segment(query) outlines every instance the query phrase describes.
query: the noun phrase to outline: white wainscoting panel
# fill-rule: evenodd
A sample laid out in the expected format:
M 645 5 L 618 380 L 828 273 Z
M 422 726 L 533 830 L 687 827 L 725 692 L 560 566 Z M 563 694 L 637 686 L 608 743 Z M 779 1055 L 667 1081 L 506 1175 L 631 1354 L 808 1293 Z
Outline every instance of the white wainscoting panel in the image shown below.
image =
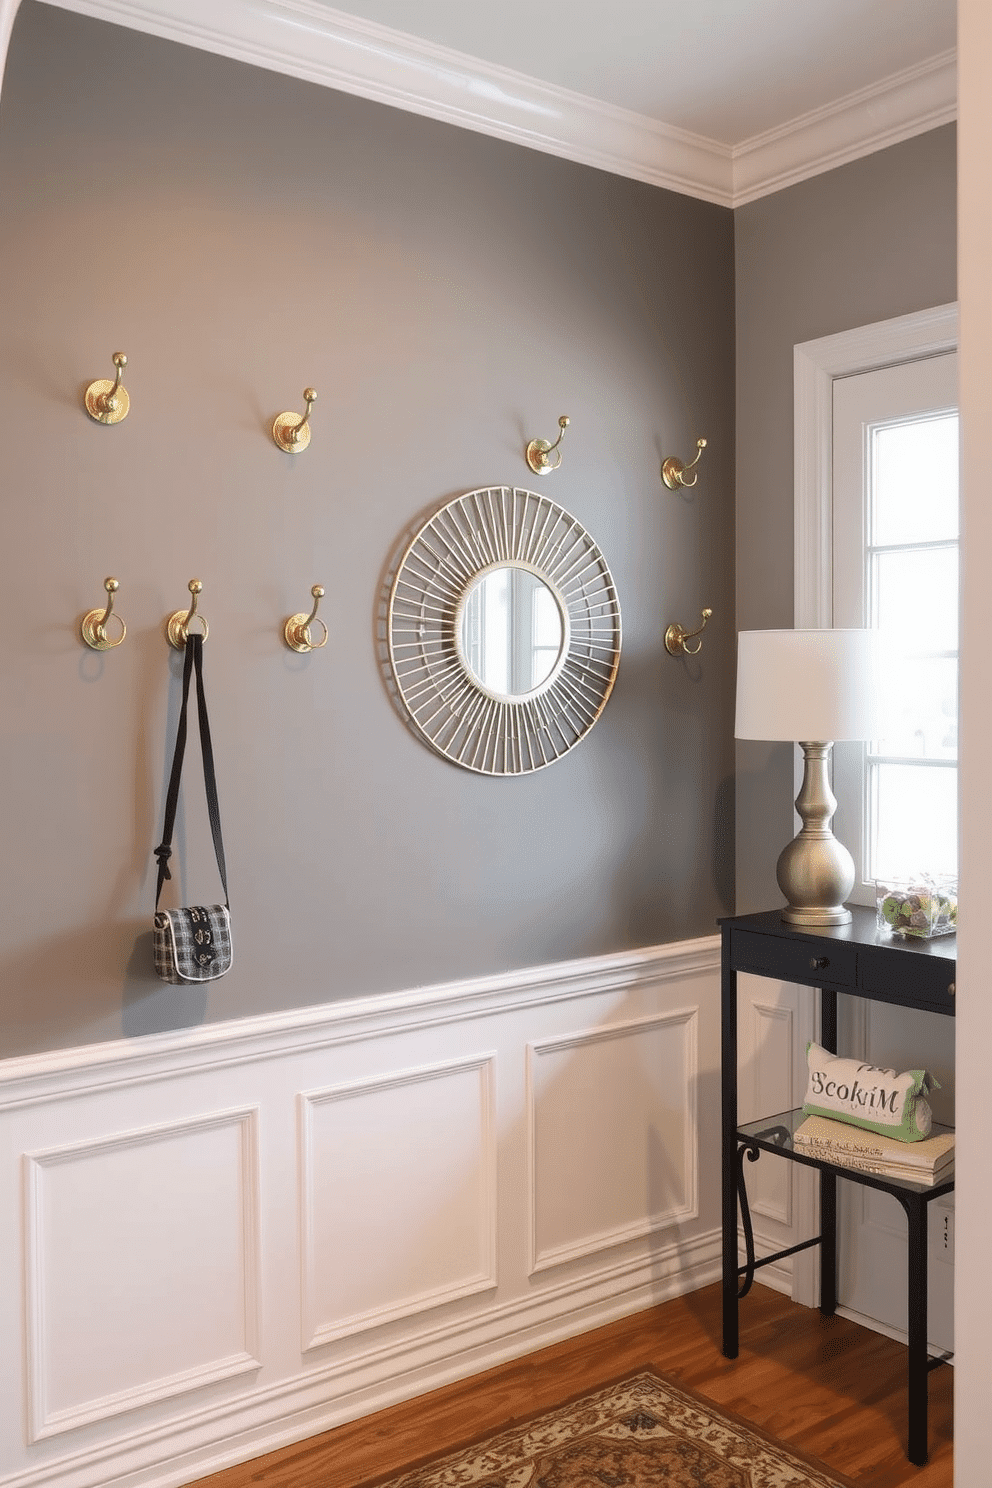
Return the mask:
M 816 1034 L 816 999 L 812 990 L 769 978 L 742 974 L 738 977 L 739 1036 L 739 1112 L 741 1121 L 750 1121 L 801 1105 L 806 1085 L 805 1043 Z M 799 1165 L 763 1152 L 755 1163 L 745 1160 L 744 1169 L 758 1257 L 786 1248 L 818 1233 L 816 1175 Z M 818 1286 L 818 1251 L 806 1251 L 763 1268 L 755 1274 L 758 1281 L 812 1305 Z
M 571 1034 L 532 1045 L 529 1051 L 532 1196 L 532 1272 L 581 1258 L 697 1216 L 696 1125 L 697 1048 L 695 1008 Z
M 30 1440 L 34 1440 L 259 1367 L 258 1254 L 257 1110 L 211 1114 L 195 1120 L 80 1142 L 25 1155 L 25 1204 Z
M 793 1103 L 793 1056 L 795 1015 L 792 1007 L 760 1000 L 756 995 L 749 1004 L 753 1025 L 752 1037 L 754 1056 L 751 1062 L 751 1088 L 747 1102 L 747 1120 L 790 1109 Z M 784 1161 L 760 1161 L 747 1165 L 747 1181 L 752 1215 L 761 1215 L 787 1227 L 792 1225 L 792 1165 Z
M 719 940 L 699 940 L 0 1062 L 0 1488 L 172 1488 L 717 1280 L 719 1273 Z
M 303 1339 L 304 1350 L 495 1287 L 496 1164 L 493 1099 L 494 1061 L 490 1058 L 437 1066 L 301 1096 Z

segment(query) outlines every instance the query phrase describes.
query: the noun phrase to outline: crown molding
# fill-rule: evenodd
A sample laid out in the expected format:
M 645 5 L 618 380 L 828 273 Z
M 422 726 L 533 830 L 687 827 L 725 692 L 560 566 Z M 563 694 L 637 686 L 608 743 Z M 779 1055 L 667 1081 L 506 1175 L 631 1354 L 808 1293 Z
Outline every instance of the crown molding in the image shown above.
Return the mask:
M 956 57 L 952 51 L 732 147 L 332 9 L 316 0 L 44 0 L 59 7 L 343 91 L 727 207 L 735 207 L 956 118 Z M 0 0 L 0 69 L 5 62 L 10 33 L 20 0 Z
M 730 148 L 627 111 L 338 11 L 314 0 L 84 0 L 44 0 L 59 7 L 260 66 L 605 170 L 727 206 L 732 205 L 732 164 Z M 20 0 L 0 0 L 16 7 Z
M 957 117 L 957 54 L 953 49 L 733 147 L 733 203 L 735 207 L 952 121 Z

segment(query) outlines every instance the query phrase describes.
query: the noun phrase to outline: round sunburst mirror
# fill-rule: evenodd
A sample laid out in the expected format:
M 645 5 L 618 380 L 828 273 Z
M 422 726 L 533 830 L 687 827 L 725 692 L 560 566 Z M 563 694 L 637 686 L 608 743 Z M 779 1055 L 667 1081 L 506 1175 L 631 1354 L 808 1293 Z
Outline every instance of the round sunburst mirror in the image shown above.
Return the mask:
M 387 622 L 388 655 L 393 678 L 411 724 L 433 749 L 459 766 L 487 775 L 520 775 L 552 764 L 583 738 L 599 717 L 613 687 L 620 655 L 621 619 L 615 584 L 599 547 L 576 519 L 548 498 L 519 488 L 493 487 L 474 491 L 448 502 L 423 525 L 402 555 L 391 586 Z

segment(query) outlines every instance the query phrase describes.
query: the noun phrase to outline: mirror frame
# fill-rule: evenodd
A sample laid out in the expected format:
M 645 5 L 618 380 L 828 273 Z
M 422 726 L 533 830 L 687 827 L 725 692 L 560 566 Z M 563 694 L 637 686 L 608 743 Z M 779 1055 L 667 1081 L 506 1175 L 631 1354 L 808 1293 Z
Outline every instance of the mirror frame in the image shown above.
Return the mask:
M 406 716 L 412 727 L 434 751 L 461 767 L 489 776 L 515 776 L 538 770 L 558 760 L 588 734 L 602 712 L 616 679 L 621 647 L 621 614 L 615 584 L 602 552 L 583 526 L 562 507 L 541 494 L 514 487 L 498 486 L 473 490 L 446 503 L 421 526 L 402 554 L 390 588 L 386 624 L 389 667 Z M 563 617 L 563 640 L 560 655 L 549 677 L 525 696 L 501 696 L 488 690 L 469 668 L 457 630 L 469 592 L 485 573 L 508 566 L 529 570 L 551 589 Z

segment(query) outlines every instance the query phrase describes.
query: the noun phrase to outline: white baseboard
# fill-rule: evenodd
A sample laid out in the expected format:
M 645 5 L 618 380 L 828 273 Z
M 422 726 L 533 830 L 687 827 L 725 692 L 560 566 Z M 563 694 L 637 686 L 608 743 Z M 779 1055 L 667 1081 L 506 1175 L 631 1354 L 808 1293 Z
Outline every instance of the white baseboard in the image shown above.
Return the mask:
M 793 1283 L 791 1268 L 785 1262 L 774 1264 L 763 1268 L 755 1274 L 755 1282 L 786 1296 L 792 1297 Z
M 238 1429 L 235 1417 L 230 1422 L 235 1431 L 213 1452 L 193 1451 L 183 1458 L 170 1456 L 159 1472 L 113 1476 L 102 1481 L 117 1488 L 169 1488 L 243 1462 L 471 1376 L 708 1285 L 720 1278 L 720 1232 L 714 1231 L 691 1245 L 691 1260 L 677 1247 L 671 1247 L 669 1274 L 661 1278 L 628 1278 L 619 1290 L 587 1299 L 576 1296 L 574 1306 L 530 1322 L 527 1314 L 540 1309 L 521 1305 L 490 1321 L 492 1336 L 483 1342 L 467 1336 L 458 1351 L 430 1363 L 416 1365 L 331 1402 L 312 1403 L 326 1379 L 325 1375 L 299 1382 L 296 1389 L 278 1396 L 279 1414 L 274 1421 Z M 26 1479 L 22 1488 L 40 1488 L 45 1479 Z
M 0 1063 L 0 1268 L 15 1283 L 0 1290 L 0 1488 L 171 1488 L 711 1283 L 719 1277 L 718 1113 L 696 1093 L 719 1084 L 719 942 L 714 938 L 630 953 Z

